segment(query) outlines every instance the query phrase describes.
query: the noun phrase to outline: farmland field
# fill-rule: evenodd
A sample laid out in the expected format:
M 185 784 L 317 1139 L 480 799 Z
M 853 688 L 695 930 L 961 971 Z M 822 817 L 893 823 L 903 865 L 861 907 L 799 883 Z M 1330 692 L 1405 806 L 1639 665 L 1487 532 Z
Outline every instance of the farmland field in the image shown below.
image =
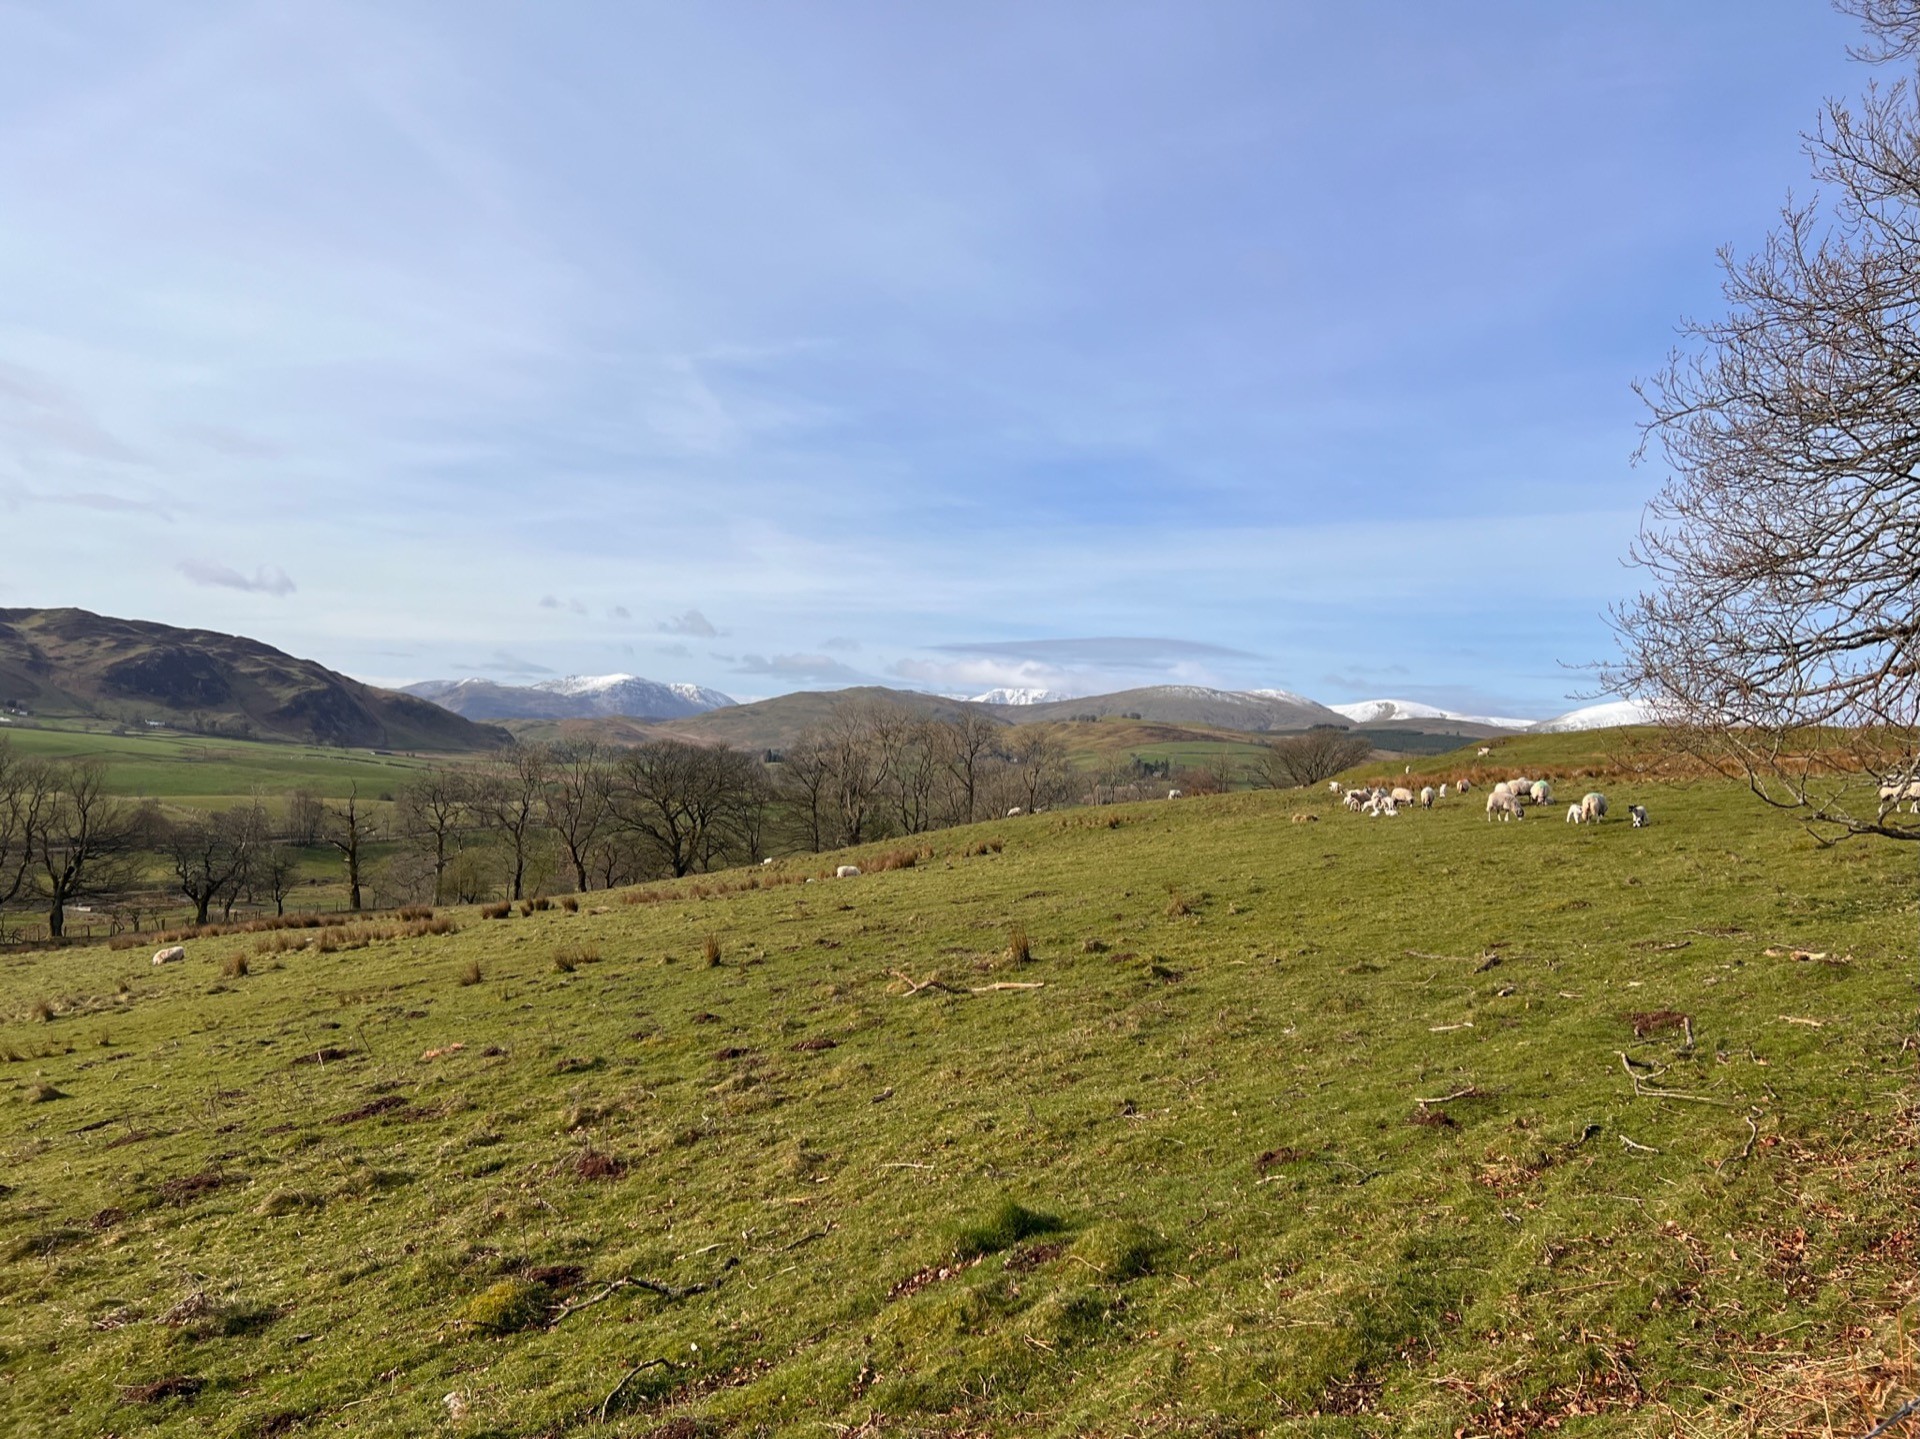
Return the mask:
M 1895 1384 L 1909 1388 L 1920 1225 L 1912 1200 L 1916 881 L 1910 845 L 1817 847 L 1730 784 L 1609 785 L 1616 809 L 1647 803 L 1654 826 L 1485 823 L 1477 797 L 1385 821 L 1336 812 L 1325 793 L 1248 794 L 1026 817 L 490 920 L 452 909 L 453 933 L 362 931 L 196 940 L 176 967 L 98 948 L 0 956 L 0 1432 L 33 1435 L 1373 1434 L 1384 1435 L 1859 1433 Z M 859 879 L 801 882 L 853 860 Z

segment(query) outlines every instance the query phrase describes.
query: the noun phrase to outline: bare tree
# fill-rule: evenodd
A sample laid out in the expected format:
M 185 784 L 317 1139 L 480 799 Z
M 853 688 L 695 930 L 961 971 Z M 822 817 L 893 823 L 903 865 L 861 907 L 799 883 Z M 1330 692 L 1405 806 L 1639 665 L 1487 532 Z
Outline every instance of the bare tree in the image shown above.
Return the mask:
M 735 796 L 729 791 L 742 773 L 738 762 L 748 758 L 736 752 L 665 739 L 638 745 L 620 755 L 607 796 L 610 822 L 644 843 L 657 854 L 663 867 L 676 878 L 712 864 L 722 845 L 714 827 L 724 824 Z
M 980 791 L 983 765 L 998 751 L 1004 727 L 980 711 L 967 709 L 946 726 L 945 763 L 956 787 L 955 823 L 969 824 L 980 817 Z
M 1010 748 L 1010 759 L 1017 775 L 1020 793 L 1029 811 L 1060 802 L 1067 796 L 1070 775 L 1069 754 L 1064 741 L 1041 725 L 1028 725 L 1017 734 Z
M 297 856 L 292 848 L 269 837 L 255 851 L 252 868 L 253 884 L 273 901 L 276 915 L 285 914 L 285 902 L 296 882 Z
M 1248 765 L 1247 772 L 1255 786 L 1274 789 L 1316 785 L 1365 760 L 1373 750 L 1367 740 L 1330 726 L 1320 726 L 1301 734 L 1271 741 Z
M 151 817 L 139 807 L 106 793 L 106 765 L 98 760 L 81 760 L 48 765 L 48 790 L 31 841 L 37 890 L 48 906 L 48 925 L 51 938 L 63 936 L 65 907 L 84 897 L 111 892 L 126 881 L 132 850 Z
M 299 788 L 288 792 L 286 810 L 286 835 L 290 842 L 301 847 L 312 847 L 321 843 L 327 822 L 326 808 L 319 795 L 310 789 Z
M 248 810 L 204 813 L 164 825 L 160 839 L 174 873 L 179 890 L 195 907 L 194 924 L 206 925 L 211 903 L 218 897 L 236 895 L 245 876 L 257 831 Z M 230 913 L 231 897 L 226 904 Z
M 326 805 L 323 839 L 339 851 L 346 866 L 349 889 L 349 909 L 359 911 L 362 907 L 363 849 L 372 837 L 374 820 L 370 809 L 358 800 L 356 783 L 350 787 L 350 793 L 345 803 Z
M 475 787 L 469 775 L 449 768 L 426 771 L 407 783 L 399 793 L 399 813 L 402 830 L 430 861 L 433 883 L 433 903 L 443 903 L 445 874 L 463 834 L 474 821 Z
M 35 859 L 34 841 L 52 794 L 53 772 L 45 763 L 15 756 L 8 741 L 0 737 L 0 906 L 14 900 L 26 889 Z
M 1742 777 L 1764 801 L 1797 814 L 1824 840 L 1862 834 L 1920 840 L 1920 818 L 1901 808 L 1920 780 L 1920 335 L 1920 93 L 1910 72 L 1850 103 L 1831 100 L 1805 143 L 1832 207 L 1790 203 L 1758 254 L 1721 253 L 1726 316 L 1683 326 L 1689 344 L 1638 390 L 1649 407 L 1645 443 L 1657 443 L 1674 472 L 1650 506 L 1631 558 L 1648 573 L 1647 589 L 1613 613 L 1623 658 L 1600 669 L 1607 690 L 1647 697 L 1679 746 L 1722 772 Z M 1857 56 L 1910 68 L 1920 48 L 1920 7 L 1907 0 L 1850 0 L 1869 33 Z
M 543 746 L 517 745 L 502 754 L 476 791 L 476 807 L 489 825 L 499 830 L 505 839 L 508 855 L 509 899 L 520 900 L 532 846 L 543 824 L 543 802 L 549 768 L 548 752 Z
M 590 864 L 594 848 L 606 824 L 609 769 L 603 748 L 590 740 L 557 746 L 550 754 L 551 779 L 544 798 L 547 822 L 559 837 L 574 872 L 576 888 L 583 893 L 590 888 Z

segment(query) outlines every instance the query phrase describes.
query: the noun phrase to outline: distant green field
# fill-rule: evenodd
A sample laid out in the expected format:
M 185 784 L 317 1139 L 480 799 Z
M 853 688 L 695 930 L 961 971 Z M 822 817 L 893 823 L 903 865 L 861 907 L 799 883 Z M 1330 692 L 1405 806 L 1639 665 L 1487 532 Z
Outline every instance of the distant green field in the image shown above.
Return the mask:
M 16 753 L 47 758 L 99 758 L 109 763 L 108 782 L 115 794 L 153 798 L 189 807 L 221 808 L 260 792 L 271 799 L 295 788 L 308 788 L 325 798 L 344 798 L 356 784 L 362 797 L 397 791 L 409 776 L 432 766 L 436 761 L 393 755 L 277 743 L 159 733 L 118 735 L 70 729 L 32 728 L 13 725 L 0 730 L 0 736 Z
M 274 952 L 267 936 L 193 942 L 177 967 L 97 948 L 0 957 L 0 1430 L 17 1435 L 948 1435 L 1417 1436 L 1858 1434 L 1914 1384 L 1915 1220 L 1912 1192 L 1915 892 L 1910 847 L 1857 843 L 1823 851 L 1730 784 L 1612 785 L 1615 802 L 1645 801 L 1655 825 L 1486 824 L 1474 798 L 1394 819 L 1360 819 L 1319 793 L 1247 794 L 1033 816 L 932 835 L 914 866 L 876 872 L 886 846 L 664 886 L 501 922 L 452 911 L 459 932 Z M 863 877 L 790 884 L 854 859 Z

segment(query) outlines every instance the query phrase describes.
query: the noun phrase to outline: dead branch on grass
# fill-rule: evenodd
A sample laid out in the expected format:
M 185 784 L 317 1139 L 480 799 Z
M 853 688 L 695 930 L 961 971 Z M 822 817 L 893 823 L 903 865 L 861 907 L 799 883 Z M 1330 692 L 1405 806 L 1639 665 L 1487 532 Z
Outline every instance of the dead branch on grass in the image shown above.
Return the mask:
M 1644 1085 L 1632 1067 L 1632 1063 L 1624 1052 L 1616 1051 L 1624 1071 L 1630 1079 L 1635 1097 L 1648 1097 L 1709 1104 L 1713 1106 L 1732 1109 L 1739 1107 L 1732 1102 L 1714 1097 L 1653 1088 Z M 1651 1066 L 1647 1066 L 1656 1076 L 1665 1070 L 1656 1070 Z

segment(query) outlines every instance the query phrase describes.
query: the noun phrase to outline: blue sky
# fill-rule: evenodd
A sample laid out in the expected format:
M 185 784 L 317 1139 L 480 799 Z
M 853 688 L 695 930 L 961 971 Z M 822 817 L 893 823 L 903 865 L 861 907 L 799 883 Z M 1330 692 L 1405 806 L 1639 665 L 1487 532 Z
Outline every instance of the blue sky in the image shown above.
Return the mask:
M 1797 141 L 1824 96 L 1859 89 L 1850 22 L 1813 3 L 1085 4 L 173 4 L 0 4 L 0 606 L 59 605 L 245 633 L 380 683 L 477 673 L 508 681 L 615 670 L 703 682 L 743 697 L 871 681 L 957 692 L 1028 683 L 1085 693 L 1165 681 L 1294 689 L 1331 702 L 1389 694 L 1499 713 L 1555 713 L 1610 644 L 1602 612 L 1635 583 L 1619 562 L 1661 468 L 1631 463 L 1638 409 L 1628 384 L 1660 363 L 1680 317 L 1717 308 L 1716 246 L 1753 247 L 1808 168 Z

